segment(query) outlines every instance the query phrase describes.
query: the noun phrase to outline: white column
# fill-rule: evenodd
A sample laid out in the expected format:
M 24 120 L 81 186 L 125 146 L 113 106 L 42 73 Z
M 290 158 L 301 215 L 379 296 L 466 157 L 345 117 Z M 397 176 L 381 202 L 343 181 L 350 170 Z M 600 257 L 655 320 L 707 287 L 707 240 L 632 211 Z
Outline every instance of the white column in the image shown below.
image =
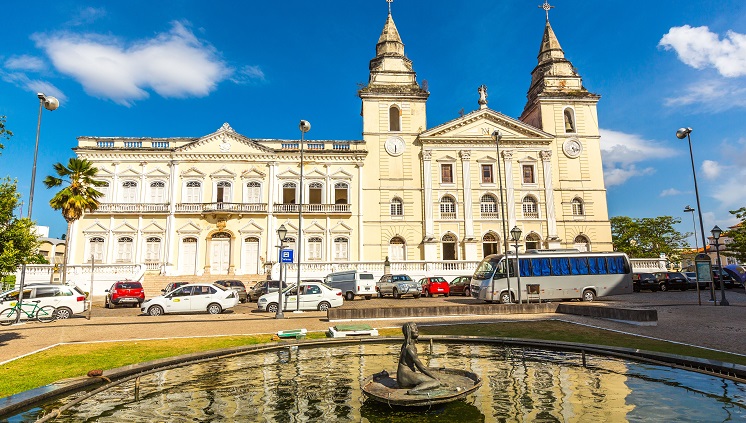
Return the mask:
M 113 231 L 114 227 L 114 217 L 112 216 L 109 220 L 109 228 L 107 234 L 107 238 L 106 242 L 107 248 L 107 254 L 104 258 L 104 263 L 115 263 L 114 248 L 116 241 Z
M 69 240 L 65 240 L 65 247 L 67 250 L 67 264 L 70 264 L 71 262 L 75 262 L 75 258 L 77 253 L 77 243 L 85 242 L 85 238 L 82 233 L 83 232 L 78 233 L 79 222 L 81 221 L 77 220 L 72 223 L 70 231 L 70 235 L 74 242 L 69 244 Z M 51 252 L 52 258 L 49 263 L 55 264 L 54 255 L 56 249 L 56 245 L 54 244 Z M 85 256 L 82 260 L 80 263 L 85 263 Z
M 147 192 L 145 175 L 146 169 L 146 162 L 141 162 L 140 165 L 141 165 L 140 186 L 139 203 L 142 204 L 149 203 L 150 199 L 146 197 Z
M 552 152 L 549 150 L 540 151 L 540 156 L 543 163 L 544 180 L 546 204 L 546 213 L 548 228 L 548 234 L 550 239 L 554 238 L 558 238 L 553 191 L 552 169 L 551 160 Z
M 424 199 L 425 229 L 425 236 L 430 238 L 434 237 L 433 205 L 432 182 L 432 150 L 423 150 Z
M 362 181 L 363 177 L 363 164 L 359 163 L 357 166 L 358 170 L 358 181 L 357 179 L 358 194 L 356 211 L 358 220 L 358 232 L 357 236 L 358 242 L 358 248 L 357 261 L 364 261 L 364 236 L 363 211 L 363 185 Z
M 178 267 L 176 261 L 178 254 L 179 243 L 176 232 L 175 209 L 176 204 L 179 200 L 179 191 L 182 185 L 180 178 L 177 178 L 179 165 L 178 161 L 174 160 L 169 163 L 170 167 L 169 186 L 169 210 L 166 223 L 164 244 L 165 248 L 165 256 L 163 260 L 165 264 L 165 271 L 167 275 L 172 275 L 177 273 Z
M 137 248 L 134 254 L 134 264 L 144 263 L 143 252 L 145 248 L 145 244 L 143 234 L 143 219 L 142 215 L 138 215 L 137 232 L 135 235 L 133 242 L 133 248 Z
M 468 239 L 474 238 L 474 226 L 472 204 L 472 195 L 470 171 L 470 150 L 462 150 L 460 154 L 462 161 L 462 170 L 463 188 L 464 196 L 463 200 L 465 225 L 465 237 Z
M 516 212 L 514 180 L 512 158 L 513 154 L 512 150 L 502 151 L 505 172 L 508 220 L 508 231 L 516 225 Z
M 268 164 L 269 168 L 268 174 L 269 178 L 265 186 L 266 188 L 262 194 L 267 203 L 267 225 L 266 223 L 267 232 L 264 237 L 266 245 L 266 250 L 264 256 L 267 261 L 275 262 L 279 257 L 278 249 L 274 247 L 279 244 L 279 239 L 276 230 L 280 225 L 276 225 L 273 206 L 276 200 L 276 194 L 278 182 L 276 178 L 278 162 L 272 162 Z
M 110 203 L 120 203 L 121 201 L 118 193 L 120 188 L 119 183 L 119 179 L 118 175 L 119 169 L 119 165 L 118 161 L 113 163 L 114 167 L 113 184 L 110 194 L 111 196 Z

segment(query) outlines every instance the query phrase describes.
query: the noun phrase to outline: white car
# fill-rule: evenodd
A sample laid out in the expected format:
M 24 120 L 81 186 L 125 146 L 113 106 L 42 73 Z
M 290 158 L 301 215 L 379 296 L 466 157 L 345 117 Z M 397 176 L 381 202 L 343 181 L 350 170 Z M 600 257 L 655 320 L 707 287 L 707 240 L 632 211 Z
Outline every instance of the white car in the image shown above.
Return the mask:
M 298 310 L 297 305 L 299 301 L 300 305 L 300 310 L 314 310 L 325 311 L 333 307 L 340 307 L 344 302 L 341 289 L 332 288 L 324 283 L 300 283 L 301 293 L 298 301 L 297 291 L 295 286 L 291 286 L 282 291 L 281 298 L 282 307 L 283 311 L 291 311 Z M 278 308 L 278 292 L 262 295 L 258 300 L 258 307 L 260 311 L 276 312 Z
M 79 287 L 56 284 L 39 284 L 35 283 L 24 286 L 23 302 L 25 310 L 27 304 L 33 301 L 39 301 L 39 307 L 50 305 L 56 308 L 56 319 L 66 319 L 71 317 L 75 314 L 80 314 L 88 309 L 88 304 L 86 300 L 86 294 Z M 18 289 L 13 289 L 0 294 L 0 310 L 15 306 L 18 298 Z
M 235 306 L 239 303 L 238 293 L 231 289 L 227 289 L 219 285 L 203 284 L 187 284 L 163 295 L 148 299 L 143 302 L 141 306 L 141 311 L 152 316 L 157 316 L 166 313 L 179 313 L 206 312 L 210 314 L 220 314 L 225 310 Z

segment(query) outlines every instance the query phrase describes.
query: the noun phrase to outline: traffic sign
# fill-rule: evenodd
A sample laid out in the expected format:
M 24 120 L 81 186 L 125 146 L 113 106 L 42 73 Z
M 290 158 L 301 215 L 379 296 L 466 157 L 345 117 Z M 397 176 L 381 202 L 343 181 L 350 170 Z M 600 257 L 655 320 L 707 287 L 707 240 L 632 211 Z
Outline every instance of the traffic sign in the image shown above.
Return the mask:
M 293 251 L 295 250 L 289 249 L 282 249 L 280 252 L 280 262 L 283 263 L 292 263 L 293 261 Z

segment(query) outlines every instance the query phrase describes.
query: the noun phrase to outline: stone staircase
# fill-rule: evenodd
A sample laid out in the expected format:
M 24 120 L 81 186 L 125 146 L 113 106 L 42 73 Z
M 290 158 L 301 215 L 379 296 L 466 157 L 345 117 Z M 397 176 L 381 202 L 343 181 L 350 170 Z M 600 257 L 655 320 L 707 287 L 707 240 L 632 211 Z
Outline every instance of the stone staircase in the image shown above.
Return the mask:
M 147 273 L 143 276 L 142 284 L 145 291 L 146 298 L 151 298 L 162 294 L 161 290 L 165 288 L 169 283 L 174 282 L 203 283 L 211 283 L 217 280 L 226 279 L 242 281 L 246 286 L 247 290 L 257 282 L 267 279 L 267 275 L 217 275 L 207 274 L 200 276 L 193 275 L 183 276 L 165 276 L 157 274 Z

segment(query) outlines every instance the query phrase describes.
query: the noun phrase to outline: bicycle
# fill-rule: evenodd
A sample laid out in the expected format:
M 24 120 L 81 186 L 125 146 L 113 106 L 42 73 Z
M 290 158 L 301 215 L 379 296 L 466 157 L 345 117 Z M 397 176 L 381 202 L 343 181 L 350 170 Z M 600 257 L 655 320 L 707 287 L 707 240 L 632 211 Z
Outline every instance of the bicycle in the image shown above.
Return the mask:
M 22 306 L 31 306 L 28 302 L 21 304 L 20 302 L 16 302 L 12 307 L 5 309 L 0 312 L 0 326 L 7 326 L 15 323 L 20 313 L 25 314 L 28 319 L 34 319 L 44 323 L 55 321 L 57 316 L 55 307 L 50 305 L 43 306 L 39 307 L 40 300 L 35 301 L 30 301 L 33 303 L 33 308 L 29 311 L 25 310 Z

